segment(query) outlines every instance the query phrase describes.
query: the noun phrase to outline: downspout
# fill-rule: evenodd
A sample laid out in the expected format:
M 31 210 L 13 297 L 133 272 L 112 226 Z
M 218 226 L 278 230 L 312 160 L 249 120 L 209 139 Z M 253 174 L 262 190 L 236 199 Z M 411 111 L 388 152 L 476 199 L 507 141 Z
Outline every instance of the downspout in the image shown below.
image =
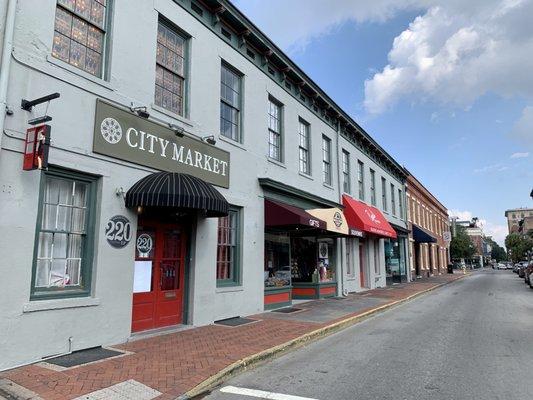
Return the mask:
M 5 118 L 7 111 L 7 92 L 9 80 L 11 59 L 11 55 L 13 47 L 13 42 L 15 22 L 16 12 L 17 0 L 8 0 L 5 24 L 4 37 L 2 49 L 2 57 L 0 69 L 0 153 L 2 148 L 2 140 L 4 133 L 4 128 Z
M 340 177 L 341 173 L 339 161 L 340 161 L 339 153 L 341 150 L 339 146 L 340 124 L 337 119 L 336 140 L 336 161 L 338 188 L 338 193 L 339 203 L 342 204 L 342 200 L 341 179 Z M 340 287 L 341 291 L 340 295 L 344 297 L 344 291 L 345 287 L 344 282 L 344 252 L 342 247 L 342 239 L 338 239 L 341 243 L 339 251 L 340 259 Z M 346 238 L 343 238 L 346 246 Z

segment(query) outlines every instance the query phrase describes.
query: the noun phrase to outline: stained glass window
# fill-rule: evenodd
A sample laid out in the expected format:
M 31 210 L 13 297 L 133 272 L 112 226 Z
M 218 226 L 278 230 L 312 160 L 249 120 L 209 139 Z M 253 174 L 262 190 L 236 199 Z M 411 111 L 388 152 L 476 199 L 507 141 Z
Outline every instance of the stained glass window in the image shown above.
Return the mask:
M 183 115 L 184 111 L 183 96 L 184 98 L 185 68 L 185 49 L 186 39 L 166 24 L 160 21 L 158 27 L 156 61 L 155 103 L 157 105 L 179 115 Z
M 53 56 L 93 75 L 100 77 L 102 73 L 107 5 L 105 0 L 58 0 L 55 19 L 55 28 L 52 52 Z

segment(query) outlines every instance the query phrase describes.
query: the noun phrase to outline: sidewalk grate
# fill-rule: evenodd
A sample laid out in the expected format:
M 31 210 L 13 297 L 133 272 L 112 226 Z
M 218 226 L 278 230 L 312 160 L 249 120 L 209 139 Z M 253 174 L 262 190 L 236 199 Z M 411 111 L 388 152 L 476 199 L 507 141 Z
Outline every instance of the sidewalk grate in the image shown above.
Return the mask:
M 61 356 L 47 360 L 48 363 L 67 368 L 102 360 L 108 358 L 113 357 L 124 354 L 119 351 L 107 349 L 100 347 L 96 347 L 90 349 L 82 350 L 73 352 L 67 355 Z
M 235 317 L 234 318 L 230 318 L 222 320 L 216 321 L 215 320 L 214 324 L 219 325 L 234 327 L 248 324 L 253 323 L 258 321 L 256 320 L 247 318 Z
M 303 310 L 303 309 L 292 307 L 285 307 L 287 308 L 282 308 L 274 310 L 270 311 L 272 312 L 277 313 L 287 313 L 285 314 L 297 312 Z

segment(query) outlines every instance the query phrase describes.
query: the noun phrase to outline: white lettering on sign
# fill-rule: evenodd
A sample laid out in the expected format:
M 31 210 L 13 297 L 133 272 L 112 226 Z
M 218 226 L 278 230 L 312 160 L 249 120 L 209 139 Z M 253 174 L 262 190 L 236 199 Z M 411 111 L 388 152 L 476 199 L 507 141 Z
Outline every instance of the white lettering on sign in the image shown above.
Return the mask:
M 309 220 L 309 224 L 310 226 L 319 227 L 320 225 L 318 220 L 310 219 Z

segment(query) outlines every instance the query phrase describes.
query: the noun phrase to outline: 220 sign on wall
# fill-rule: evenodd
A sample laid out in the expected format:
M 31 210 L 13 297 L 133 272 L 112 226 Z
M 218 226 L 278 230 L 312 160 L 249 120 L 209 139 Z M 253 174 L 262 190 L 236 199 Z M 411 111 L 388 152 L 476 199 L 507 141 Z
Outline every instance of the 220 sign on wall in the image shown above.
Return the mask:
M 107 241 L 112 247 L 117 248 L 122 248 L 126 246 L 130 241 L 132 236 L 132 230 L 130 221 L 124 216 L 120 215 L 117 215 L 112 217 L 107 221 L 105 229 L 105 234 Z

